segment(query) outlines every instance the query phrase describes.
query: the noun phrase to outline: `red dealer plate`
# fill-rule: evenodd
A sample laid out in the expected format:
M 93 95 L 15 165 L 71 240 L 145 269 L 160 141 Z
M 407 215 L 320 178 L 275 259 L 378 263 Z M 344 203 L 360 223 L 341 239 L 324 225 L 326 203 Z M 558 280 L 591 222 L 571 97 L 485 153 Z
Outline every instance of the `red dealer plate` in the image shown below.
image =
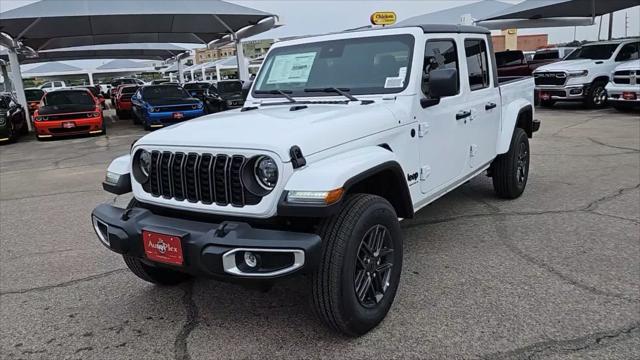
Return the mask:
M 550 99 L 550 95 L 547 93 L 541 93 L 540 96 L 541 99 L 544 100 L 548 100 Z
M 62 125 L 63 128 L 74 128 L 76 126 L 74 122 L 63 122 Z
M 184 116 L 184 114 L 179 112 L 175 112 L 177 113 L 173 113 L 173 118 L 176 119 L 182 119 Z
M 148 259 L 153 261 L 176 265 L 183 265 L 183 256 L 180 237 L 147 231 L 143 230 L 142 235 L 145 252 Z
M 628 100 L 636 100 L 636 94 L 633 92 L 623 92 L 622 97 L 623 99 Z

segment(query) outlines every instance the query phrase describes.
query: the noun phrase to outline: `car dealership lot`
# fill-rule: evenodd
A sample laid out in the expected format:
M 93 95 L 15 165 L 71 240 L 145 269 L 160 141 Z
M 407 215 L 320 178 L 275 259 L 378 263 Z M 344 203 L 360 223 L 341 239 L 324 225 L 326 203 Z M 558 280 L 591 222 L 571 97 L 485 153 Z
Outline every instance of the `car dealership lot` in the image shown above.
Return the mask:
M 0 147 L 0 283 L 1 355 L 7 358 L 193 358 L 255 358 L 270 357 L 353 358 L 373 357 L 388 358 L 639 358 L 640 350 L 640 117 L 608 109 L 592 111 L 562 104 L 553 109 L 537 111 L 543 125 L 532 141 L 531 175 L 524 196 L 512 202 L 496 199 L 489 179 L 482 175 L 418 213 L 415 219 L 402 223 L 405 233 L 405 261 L 399 293 L 387 319 L 377 329 L 358 339 L 336 336 L 315 319 L 308 304 L 306 282 L 300 279 L 286 280 L 265 293 L 201 278 L 178 288 L 162 288 L 145 283 L 129 273 L 121 259 L 100 245 L 90 225 L 89 213 L 98 202 L 113 201 L 125 205 L 129 197 L 115 198 L 100 188 L 108 162 L 129 150 L 130 144 L 145 132 L 128 121 L 108 122 L 108 136 L 39 142 L 32 140 Z

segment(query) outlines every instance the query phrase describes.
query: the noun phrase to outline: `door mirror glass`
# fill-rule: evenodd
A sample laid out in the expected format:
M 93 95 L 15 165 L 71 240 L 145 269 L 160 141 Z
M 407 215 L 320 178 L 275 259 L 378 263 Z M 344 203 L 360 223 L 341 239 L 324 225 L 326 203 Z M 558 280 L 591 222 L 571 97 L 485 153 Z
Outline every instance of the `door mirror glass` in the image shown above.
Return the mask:
M 453 96 L 459 94 L 459 89 L 458 74 L 456 69 L 437 69 L 430 72 L 429 77 L 430 97 L 438 99 L 444 97 Z

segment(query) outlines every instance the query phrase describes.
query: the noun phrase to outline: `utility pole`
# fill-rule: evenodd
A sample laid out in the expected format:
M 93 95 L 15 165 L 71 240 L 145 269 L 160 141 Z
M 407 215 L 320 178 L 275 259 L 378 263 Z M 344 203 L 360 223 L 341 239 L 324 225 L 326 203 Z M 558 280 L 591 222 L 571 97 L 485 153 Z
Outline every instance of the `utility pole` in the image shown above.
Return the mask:
M 610 40 L 612 39 L 613 27 L 613 13 L 609 13 L 609 23 L 608 40 Z

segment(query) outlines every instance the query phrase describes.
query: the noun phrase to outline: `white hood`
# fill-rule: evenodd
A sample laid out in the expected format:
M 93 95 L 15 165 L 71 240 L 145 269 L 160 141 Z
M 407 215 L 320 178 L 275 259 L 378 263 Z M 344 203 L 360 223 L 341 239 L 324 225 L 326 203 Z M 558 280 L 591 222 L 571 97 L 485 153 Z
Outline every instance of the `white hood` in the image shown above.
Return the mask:
M 632 70 L 640 70 L 640 60 L 633 60 L 620 64 L 622 65 L 617 66 L 615 70 L 617 71 Z
M 138 141 L 135 145 L 174 146 L 242 149 L 251 150 L 267 150 L 278 154 L 284 162 L 290 161 L 289 149 L 295 145 L 299 146 L 305 156 L 345 143 L 392 128 L 398 124 L 392 113 L 386 105 L 379 102 L 363 106 L 356 101 L 348 104 L 324 105 L 309 104 L 305 109 L 291 111 L 292 104 L 263 106 L 258 109 L 243 112 L 236 110 L 209 115 L 181 123 L 150 133 Z
M 542 66 L 536 69 L 536 72 L 542 72 L 549 71 L 547 72 L 564 71 L 579 71 L 592 69 L 603 63 L 603 60 L 575 59 L 577 60 L 567 60 L 553 63 Z M 597 62 L 602 63 L 598 64 Z

